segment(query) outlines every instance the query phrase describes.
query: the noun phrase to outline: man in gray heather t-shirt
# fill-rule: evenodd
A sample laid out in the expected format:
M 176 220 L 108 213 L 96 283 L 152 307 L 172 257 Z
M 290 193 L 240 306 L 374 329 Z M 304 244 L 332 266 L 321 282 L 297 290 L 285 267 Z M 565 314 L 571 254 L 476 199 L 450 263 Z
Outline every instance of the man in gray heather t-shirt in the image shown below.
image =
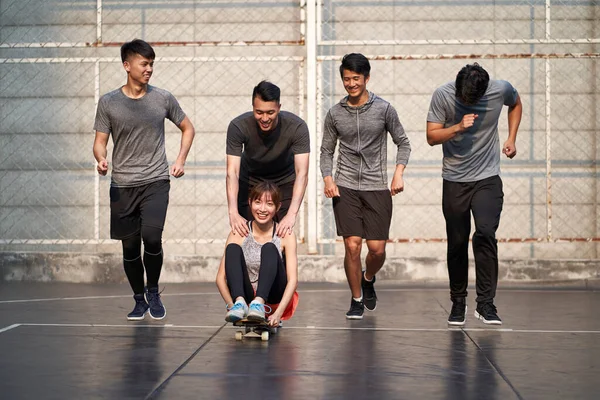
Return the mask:
M 477 305 L 475 316 L 487 324 L 502 324 L 493 301 L 495 296 L 498 276 L 498 252 L 495 234 L 498 227 L 503 204 L 502 181 L 500 177 L 500 150 L 498 130 L 498 122 L 503 106 L 508 106 L 508 138 L 502 146 L 502 153 L 512 159 L 516 154 L 516 137 L 522 113 L 522 106 L 518 93 L 510 83 L 502 80 L 490 80 L 488 73 L 477 63 L 463 67 L 458 74 L 455 82 L 450 82 L 438 88 L 433 94 L 427 119 L 427 140 L 430 145 L 443 144 L 443 191 L 442 206 L 446 224 L 448 245 L 447 260 L 450 283 L 450 293 L 453 306 L 448 319 L 448 325 L 461 326 L 465 324 L 468 277 L 468 247 L 470 232 L 471 212 L 475 222 L 475 233 L 472 240 L 476 266 L 476 277 Z
M 110 238 L 122 240 L 124 269 L 134 294 L 135 305 L 133 311 L 127 315 L 127 320 L 143 320 L 147 312 L 155 319 L 163 319 L 166 315 L 166 310 L 160 298 L 158 287 L 163 262 L 162 233 L 165 222 L 170 190 L 169 173 L 177 178 L 184 176 L 184 165 L 195 134 L 194 127 L 173 96 L 167 91 L 148 85 L 153 69 L 155 54 L 149 43 L 136 39 L 121 46 L 121 56 L 127 75 L 126 85 L 102 96 L 99 101 L 94 128 L 96 132 L 93 150 L 97 163 L 97 170 L 100 175 L 108 174 L 107 147 L 110 136 L 113 140 L 112 169 L 110 196 L 111 219 Z M 173 165 L 169 168 L 165 151 L 165 118 L 174 123 L 182 132 L 180 151 Z M 142 259 L 141 250 L 142 240 L 144 245 L 144 254 Z M 147 285 L 143 279 L 146 271 Z
M 349 310 L 346 314 L 346 319 L 363 319 L 364 309 L 374 311 L 377 304 L 377 297 L 374 287 L 376 275 L 382 267 L 386 256 L 385 249 L 391 223 L 393 207 L 392 197 L 404 191 L 403 172 L 409 160 L 411 147 L 395 108 L 388 102 L 367 90 L 371 67 L 368 59 L 360 53 L 351 53 L 344 56 L 339 69 L 344 87 L 348 95 L 330 109 L 325 119 L 320 156 L 320 166 L 324 184 L 324 193 L 327 198 L 331 198 L 338 235 L 343 237 L 345 250 L 344 266 L 352 296 Z M 396 165 L 392 180 L 388 188 L 387 169 L 387 144 L 388 132 L 397 148 Z M 368 251 L 363 272 L 361 264 L 361 248 L 365 238 Z M 335 178 L 333 174 L 333 158 L 337 144 L 339 144 Z

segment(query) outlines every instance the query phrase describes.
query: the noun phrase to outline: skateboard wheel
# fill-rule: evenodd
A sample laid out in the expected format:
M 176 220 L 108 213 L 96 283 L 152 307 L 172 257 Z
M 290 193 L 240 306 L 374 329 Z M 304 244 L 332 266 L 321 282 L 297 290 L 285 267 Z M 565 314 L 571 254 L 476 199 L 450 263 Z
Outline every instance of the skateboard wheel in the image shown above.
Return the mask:
M 278 332 L 278 328 L 276 327 L 272 327 L 270 330 L 271 333 L 273 334 L 277 334 Z
M 243 332 L 241 331 L 237 331 L 235 334 L 235 338 L 237 341 L 241 341 L 243 338 Z
M 261 334 L 261 340 L 264 341 L 268 341 L 269 339 L 269 332 L 267 331 L 263 331 Z

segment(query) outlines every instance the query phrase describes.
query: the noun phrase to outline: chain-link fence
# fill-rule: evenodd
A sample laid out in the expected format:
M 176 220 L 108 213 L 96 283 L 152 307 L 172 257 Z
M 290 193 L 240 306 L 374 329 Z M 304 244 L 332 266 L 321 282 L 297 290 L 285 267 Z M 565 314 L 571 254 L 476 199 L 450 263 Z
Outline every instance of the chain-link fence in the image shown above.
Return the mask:
M 337 70 L 342 54 L 359 51 L 373 60 L 369 89 L 393 104 L 397 110 L 414 148 L 406 175 L 406 191 L 395 198 L 390 255 L 445 255 L 445 226 L 441 210 L 441 148 L 428 146 L 425 139 L 426 116 L 432 92 L 438 86 L 453 79 L 462 65 L 477 61 L 495 78 L 508 80 L 519 90 L 524 106 L 515 159 L 502 161 L 505 204 L 498 236 L 506 257 L 530 258 L 598 258 L 600 238 L 598 113 L 600 97 L 599 40 L 600 3 L 596 1 L 320 1 L 83 0 L 0 0 L 0 250 L 75 251 L 117 251 L 120 246 L 109 239 L 108 178 L 96 175 L 92 153 L 94 111 L 100 95 L 124 84 L 125 76 L 118 55 L 120 44 L 138 36 L 152 43 L 157 54 L 152 84 L 174 93 L 198 132 L 182 178 L 172 181 L 171 198 L 164 238 L 170 253 L 220 255 L 228 229 L 225 189 L 225 132 L 230 119 L 250 109 L 252 87 L 265 78 L 282 87 L 282 108 L 306 118 L 313 111 L 317 115 L 311 131 L 316 160 L 324 115 L 345 93 Z M 310 185 L 296 231 L 320 253 L 329 254 L 341 251 L 329 202 L 324 196 L 317 162 L 310 171 Z M 179 130 L 167 122 L 167 156 L 171 162 L 179 150 Z M 388 163 L 392 174 L 396 148 L 388 143 Z M 499 125 L 501 140 L 507 135 L 506 111 Z M 311 98 L 310 81 L 316 75 L 316 96 Z M 317 50 L 314 59 L 309 58 L 311 45 Z

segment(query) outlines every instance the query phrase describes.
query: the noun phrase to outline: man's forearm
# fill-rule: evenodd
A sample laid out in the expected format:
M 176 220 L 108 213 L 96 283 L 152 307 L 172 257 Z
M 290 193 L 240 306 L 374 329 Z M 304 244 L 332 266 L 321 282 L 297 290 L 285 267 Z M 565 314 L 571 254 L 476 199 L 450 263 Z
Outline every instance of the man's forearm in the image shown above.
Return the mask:
M 226 186 L 228 206 L 228 210 L 229 214 L 238 213 L 238 207 L 237 200 L 239 189 L 239 177 L 230 175 L 228 172 L 226 179 Z
M 181 164 L 185 164 L 188 155 L 192 145 L 195 135 L 195 131 L 192 127 L 191 129 L 187 129 L 182 132 L 182 136 L 181 140 L 180 149 L 177 159 Z
M 298 214 L 305 192 L 307 186 L 308 178 L 307 173 L 296 175 L 296 179 L 293 186 L 292 198 L 290 206 L 288 213 L 292 213 L 295 217 Z
M 522 106 L 521 102 L 519 98 L 515 106 L 509 108 L 508 115 L 508 120 L 509 138 L 507 138 L 513 142 L 516 142 L 517 133 L 521 121 L 522 115 Z

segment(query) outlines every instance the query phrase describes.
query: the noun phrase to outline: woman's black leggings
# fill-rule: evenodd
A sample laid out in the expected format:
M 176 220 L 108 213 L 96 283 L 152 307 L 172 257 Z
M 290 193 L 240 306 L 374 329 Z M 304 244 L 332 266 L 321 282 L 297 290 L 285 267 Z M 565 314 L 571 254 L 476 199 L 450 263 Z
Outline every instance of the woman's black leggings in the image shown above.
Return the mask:
M 256 297 L 260 297 L 270 304 L 278 304 L 282 299 L 287 283 L 287 279 L 286 270 L 282 259 L 275 245 L 269 242 L 263 245 L 261 249 L 261 260 Z M 241 246 L 233 243 L 227 246 L 225 254 L 225 268 L 227 284 L 234 302 L 237 297 L 243 297 L 248 304 L 255 298 L 254 291 L 250 281 L 246 264 Z

